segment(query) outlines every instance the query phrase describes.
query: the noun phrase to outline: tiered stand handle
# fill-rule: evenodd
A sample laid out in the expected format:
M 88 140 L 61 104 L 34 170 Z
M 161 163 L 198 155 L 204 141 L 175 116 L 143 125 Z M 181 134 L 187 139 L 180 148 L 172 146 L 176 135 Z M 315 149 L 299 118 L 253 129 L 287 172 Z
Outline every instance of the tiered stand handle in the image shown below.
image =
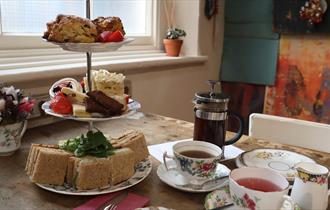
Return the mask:
M 92 89 L 91 73 L 92 69 L 92 52 L 86 52 L 87 62 L 87 77 L 88 87 L 91 91 Z M 91 13 L 91 4 L 90 0 L 86 0 L 86 18 L 90 19 Z M 89 121 L 89 131 L 90 131 L 94 128 L 93 121 Z

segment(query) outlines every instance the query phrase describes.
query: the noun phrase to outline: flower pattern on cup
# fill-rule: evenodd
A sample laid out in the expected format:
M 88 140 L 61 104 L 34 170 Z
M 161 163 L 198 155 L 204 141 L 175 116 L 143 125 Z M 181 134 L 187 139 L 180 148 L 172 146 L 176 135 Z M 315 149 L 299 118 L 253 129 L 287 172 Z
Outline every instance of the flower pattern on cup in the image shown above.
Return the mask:
M 256 210 L 257 208 L 257 202 L 261 200 L 262 199 L 260 199 L 256 197 L 254 197 L 254 200 L 250 198 L 248 194 L 245 193 L 243 197 L 241 198 L 234 194 L 232 198 L 234 203 L 238 206 L 252 210 Z
M 297 173 L 299 178 L 300 178 L 305 184 L 307 181 L 316 183 L 321 185 L 326 184 L 327 184 L 327 179 L 328 175 L 326 174 L 317 175 L 313 174 L 305 173 L 307 172 L 298 171 Z
M 179 156 L 177 158 L 180 163 L 181 170 L 187 172 L 193 176 L 197 176 L 203 178 L 211 177 L 214 176 L 216 167 L 218 162 L 218 160 L 215 160 L 211 162 L 208 160 L 197 160 L 195 161 Z

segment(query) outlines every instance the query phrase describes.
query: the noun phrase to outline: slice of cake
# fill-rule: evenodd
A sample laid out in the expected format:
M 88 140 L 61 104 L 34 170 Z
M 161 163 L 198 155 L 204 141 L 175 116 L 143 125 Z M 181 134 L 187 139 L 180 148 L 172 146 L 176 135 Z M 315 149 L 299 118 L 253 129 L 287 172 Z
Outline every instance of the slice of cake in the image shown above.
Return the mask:
M 92 116 L 91 113 L 90 113 L 86 111 L 86 107 L 84 105 L 74 104 L 72 106 L 73 112 L 73 116 L 77 117 L 86 118 L 90 118 Z
M 135 165 L 136 164 L 148 157 L 149 154 L 144 134 L 140 132 L 136 131 L 129 131 L 129 132 L 120 137 L 116 139 L 111 139 L 111 144 L 116 148 L 129 148 L 135 153 L 133 153 L 135 161 Z
M 100 69 L 94 76 L 94 80 L 96 85 L 96 89 L 101 91 L 105 93 L 106 95 L 110 97 L 116 95 L 123 95 L 124 93 L 124 83 L 125 77 L 123 74 L 119 73 L 110 73 L 109 71 L 102 69 Z
M 84 77 L 84 81 L 86 90 L 87 92 L 94 91 L 101 91 L 107 96 L 112 98 L 125 106 L 127 105 L 126 101 L 127 95 L 124 94 L 124 81 L 126 77 L 123 74 L 110 72 L 106 70 L 102 69 L 98 70 L 99 71 L 93 70 L 91 73 L 91 84 L 92 88 L 88 87 L 87 77 Z

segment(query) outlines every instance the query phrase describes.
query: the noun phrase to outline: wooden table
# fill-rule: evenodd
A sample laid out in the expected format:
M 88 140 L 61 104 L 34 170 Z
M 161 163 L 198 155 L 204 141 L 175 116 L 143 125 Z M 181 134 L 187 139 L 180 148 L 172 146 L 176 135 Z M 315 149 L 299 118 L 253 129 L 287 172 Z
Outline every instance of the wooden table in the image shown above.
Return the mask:
M 24 171 L 26 160 L 31 143 L 37 143 L 52 144 L 56 143 L 60 140 L 70 138 L 85 133 L 88 127 L 87 123 L 71 121 L 62 121 L 57 123 L 28 130 L 24 136 L 21 147 L 13 156 L 5 157 L 0 157 L 0 209 L 12 210 L 21 209 L 70 209 L 77 206 L 96 196 L 72 196 L 56 194 L 42 189 L 30 182 Z M 130 129 L 141 130 L 145 135 L 149 145 L 182 139 L 191 138 L 193 133 L 193 124 L 191 123 L 152 114 L 146 114 L 138 113 L 130 119 L 122 119 L 111 121 L 96 123 L 96 127 L 106 133 L 117 136 Z M 179 210 L 188 210 L 203 209 L 203 203 L 206 193 L 200 193 L 196 194 L 183 192 L 172 188 L 161 182 L 155 173 L 159 162 L 153 158 L 153 169 L 150 175 L 143 181 L 137 185 L 127 190 L 140 195 L 146 196 L 150 198 L 150 205 L 155 206 L 162 206 Z M 235 145 L 244 150 L 263 147 L 287 149 L 293 151 L 306 155 L 314 159 L 318 162 L 330 168 L 330 154 L 279 144 L 270 143 L 266 141 L 251 139 L 244 135 L 242 139 Z M 224 163 L 231 169 L 235 168 L 234 160 L 230 160 Z

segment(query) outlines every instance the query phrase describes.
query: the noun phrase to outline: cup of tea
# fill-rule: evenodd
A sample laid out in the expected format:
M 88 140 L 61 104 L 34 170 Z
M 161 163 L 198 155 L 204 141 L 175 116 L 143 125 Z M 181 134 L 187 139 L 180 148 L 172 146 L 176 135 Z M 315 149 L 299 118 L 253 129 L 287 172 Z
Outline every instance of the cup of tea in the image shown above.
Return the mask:
M 277 210 L 282 208 L 283 203 L 287 202 L 291 203 L 291 207 L 295 205 L 292 199 L 287 195 L 289 190 L 289 183 L 285 177 L 269 169 L 262 168 L 248 167 L 241 168 L 232 170 L 229 176 L 229 183 L 230 193 L 234 204 L 236 209 L 244 210 L 259 209 Z
M 164 165 L 167 170 L 175 169 L 187 179 L 193 181 L 203 181 L 214 178 L 215 173 L 217 165 L 220 161 L 222 156 L 222 152 L 221 148 L 211 143 L 198 141 L 188 141 L 184 142 L 179 142 L 173 146 L 173 150 L 174 156 L 168 155 L 167 152 L 164 152 L 163 157 Z M 167 162 L 167 158 L 174 160 L 176 164 L 175 168 L 169 168 Z

